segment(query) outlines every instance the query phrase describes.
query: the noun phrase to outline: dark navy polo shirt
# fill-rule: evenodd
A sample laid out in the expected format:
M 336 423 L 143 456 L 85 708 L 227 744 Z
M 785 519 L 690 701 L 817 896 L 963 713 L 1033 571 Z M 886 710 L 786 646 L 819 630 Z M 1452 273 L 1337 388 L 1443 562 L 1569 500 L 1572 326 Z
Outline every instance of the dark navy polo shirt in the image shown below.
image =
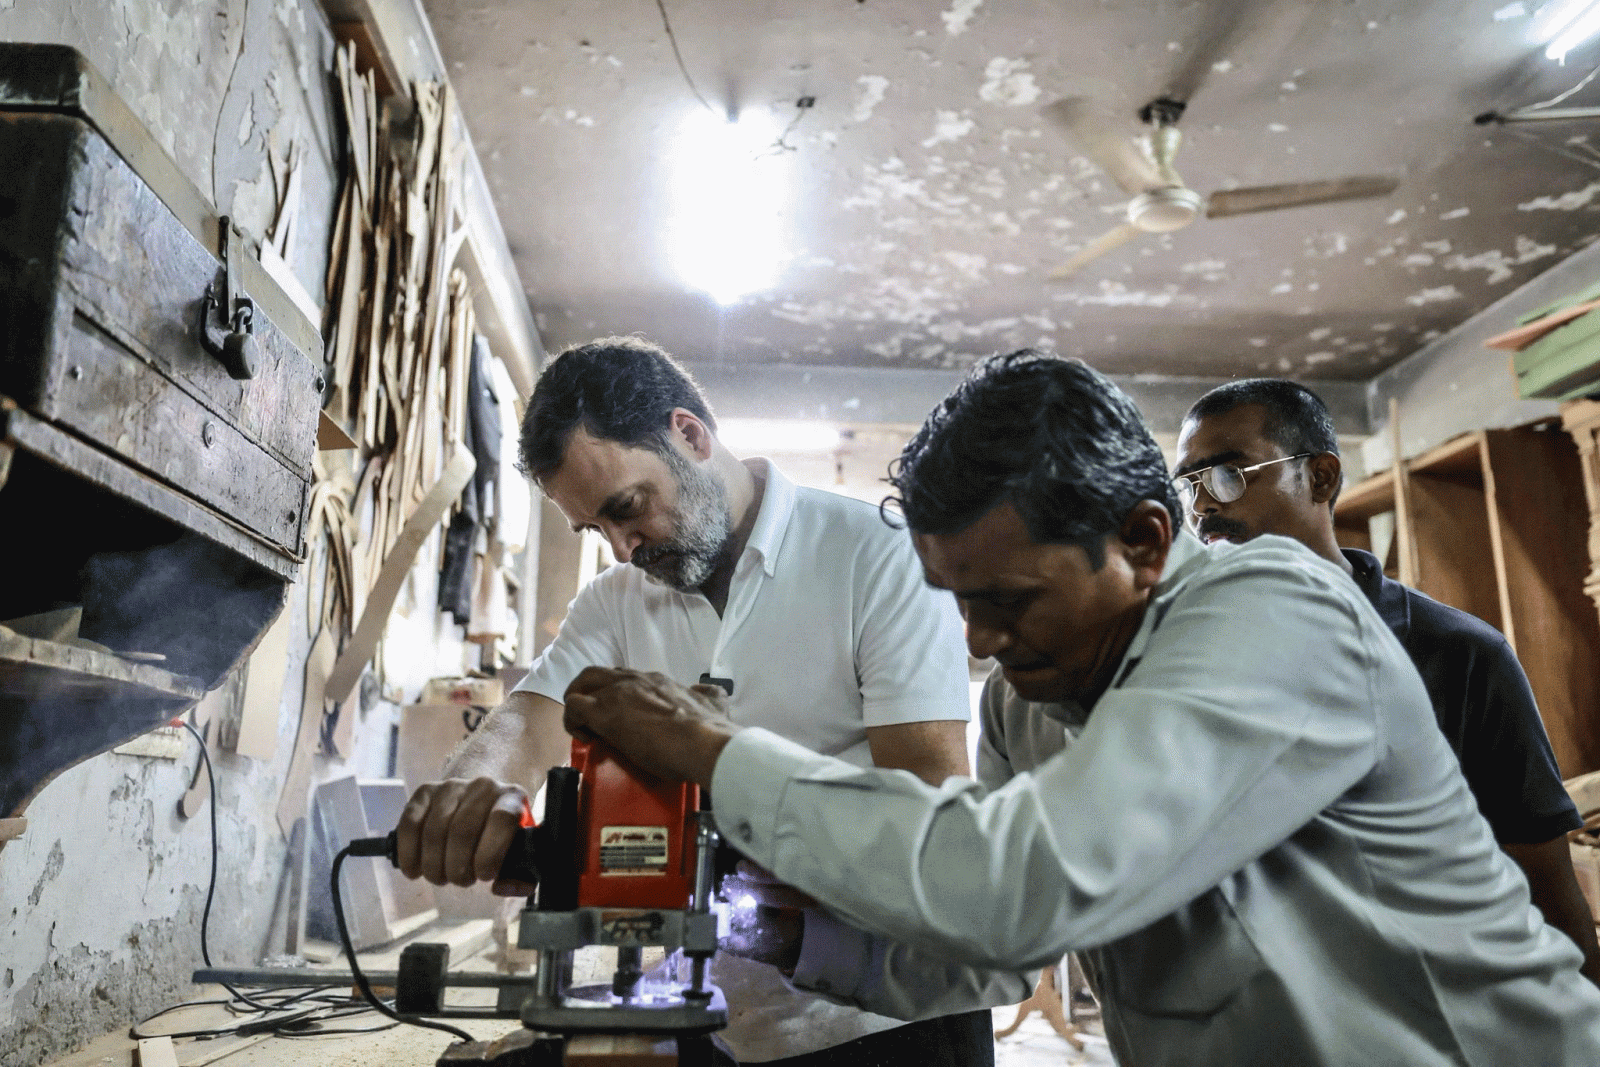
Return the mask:
M 1410 655 L 1426 687 L 1441 729 L 1458 757 L 1467 783 L 1500 844 L 1530 844 L 1548 841 L 1583 824 L 1564 786 L 1527 679 L 1502 633 L 1477 617 L 1440 603 L 1385 576 L 1375 555 L 1359 549 L 1341 550 L 1354 569 L 1353 578 Z

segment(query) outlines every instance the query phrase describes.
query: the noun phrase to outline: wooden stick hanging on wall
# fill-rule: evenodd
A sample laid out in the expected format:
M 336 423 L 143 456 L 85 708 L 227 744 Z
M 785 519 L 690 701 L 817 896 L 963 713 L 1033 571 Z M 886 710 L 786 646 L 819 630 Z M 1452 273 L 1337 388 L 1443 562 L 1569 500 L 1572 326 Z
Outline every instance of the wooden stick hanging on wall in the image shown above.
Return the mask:
M 1391 397 L 1389 403 L 1389 426 L 1391 439 L 1395 505 L 1395 527 L 1394 536 L 1397 547 L 1398 579 L 1404 585 L 1415 587 L 1419 579 L 1419 571 L 1416 540 L 1413 526 L 1409 472 L 1409 464 L 1405 461 L 1401 437 L 1398 399 Z

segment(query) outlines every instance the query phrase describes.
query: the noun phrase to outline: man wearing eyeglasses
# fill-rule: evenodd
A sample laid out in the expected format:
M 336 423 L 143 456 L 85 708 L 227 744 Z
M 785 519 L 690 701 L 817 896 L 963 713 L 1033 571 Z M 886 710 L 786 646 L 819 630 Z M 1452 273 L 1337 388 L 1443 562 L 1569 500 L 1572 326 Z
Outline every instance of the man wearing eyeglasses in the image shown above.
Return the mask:
M 1388 579 L 1373 554 L 1337 545 L 1333 509 L 1341 483 L 1341 462 L 1334 427 L 1324 403 L 1310 389 L 1282 379 L 1252 379 L 1224 384 L 1201 398 L 1187 414 L 1180 433 L 1174 481 L 1186 519 L 1203 541 L 1243 543 L 1265 533 L 1296 539 L 1350 574 L 1401 642 L 1421 674 L 1436 715 L 1478 805 L 1500 846 L 1527 875 L 1533 902 L 1550 923 L 1568 935 L 1585 954 L 1584 974 L 1600 985 L 1600 954 L 1593 918 L 1573 873 L 1565 832 L 1583 824 L 1562 783 L 1529 683 L 1504 637 L 1486 623 Z

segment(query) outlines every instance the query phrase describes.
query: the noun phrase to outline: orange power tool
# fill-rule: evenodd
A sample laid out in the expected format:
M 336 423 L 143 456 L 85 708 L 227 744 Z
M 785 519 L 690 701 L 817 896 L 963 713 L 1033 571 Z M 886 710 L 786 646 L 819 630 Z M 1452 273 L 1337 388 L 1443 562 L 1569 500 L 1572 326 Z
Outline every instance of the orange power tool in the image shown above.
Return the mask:
M 459 1042 L 439 1060 L 441 1067 L 517 1067 L 560 1063 L 559 1049 L 568 1037 L 580 1034 L 627 1034 L 677 1038 L 681 1067 L 709 1067 L 712 1055 L 709 1035 L 727 1024 L 726 1004 L 720 991 L 706 981 L 706 965 L 717 946 L 717 916 L 711 912 L 719 840 L 710 811 L 703 811 L 697 785 L 641 778 L 605 744 L 573 741 L 570 766 L 551 769 L 546 782 L 544 821 L 520 830 L 502 865 L 499 877 L 538 886 L 519 917 L 517 944 L 540 952 L 533 979 L 507 976 L 499 981 L 499 1004 L 493 1013 L 444 1007 L 444 987 L 468 982 L 450 979 L 446 946 L 410 946 L 401 956 L 396 1008 L 402 1013 L 442 1019 L 520 1015 L 525 1031 L 492 1044 Z M 610 984 L 571 987 L 572 952 L 591 944 L 616 948 L 617 966 Z M 683 953 L 690 963 L 689 978 L 642 983 L 641 951 L 656 946 Z

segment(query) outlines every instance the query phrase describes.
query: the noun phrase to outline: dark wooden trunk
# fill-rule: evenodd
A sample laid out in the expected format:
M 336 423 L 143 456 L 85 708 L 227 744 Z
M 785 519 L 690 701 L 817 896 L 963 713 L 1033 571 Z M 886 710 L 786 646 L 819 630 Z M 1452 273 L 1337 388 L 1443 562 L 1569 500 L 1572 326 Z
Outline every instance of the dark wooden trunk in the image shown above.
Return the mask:
M 0 815 L 16 811 L 58 770 L 157 725 L 217 684 L 244 658 L 279 611 L 301 560 L 322 378 L 315 334 L 235 243 L 230 262 L 222 256 L 223 223 L 197 206 L 204 203 L 76 52 L 60 47 L 0 45 L 0 568 Z M 255 376 L 238 380 L 200 342 L 202 301 L 208 287 L 226 301 L 230 290 L 251 303 Z M 5 620 L 81 608 L 77 640 L 6 630 Z

